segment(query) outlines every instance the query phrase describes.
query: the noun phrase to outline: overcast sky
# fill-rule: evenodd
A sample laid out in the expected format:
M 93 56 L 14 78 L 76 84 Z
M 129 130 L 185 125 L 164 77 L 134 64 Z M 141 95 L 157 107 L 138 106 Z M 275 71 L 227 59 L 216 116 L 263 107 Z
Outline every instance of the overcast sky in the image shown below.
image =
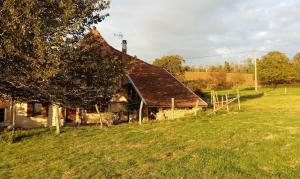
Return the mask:
M 253 49 L 258 49 L 258 56 L 264 55 L 266 51 L 277 50 L 284 52 L 291 56 L 300 50 L 300 0 L 155 0 L 112 0 L 110 9 L 107 11 L 111 14 L 106 20 L 97 25 L 98 30 L 111 45 L 117 49 L 121 49 L 121 39 L 113 35 L 120 32 L 124 35 L 124 39 L 128 40 L 128 54 L 135 55 L 148 62 L 164 55 L 177 54 L 184 56 L 187 60 L 187 64 L 199 65 L 219 63 L 223 63 L 225 60 L 240 61 L 253 54 Z

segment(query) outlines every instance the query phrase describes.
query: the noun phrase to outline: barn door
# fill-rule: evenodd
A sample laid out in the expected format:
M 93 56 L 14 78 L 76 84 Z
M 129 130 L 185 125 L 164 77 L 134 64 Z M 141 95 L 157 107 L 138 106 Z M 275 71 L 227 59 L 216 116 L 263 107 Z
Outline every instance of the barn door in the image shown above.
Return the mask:
M 0 109 L 0 123 L 4 122 L 5 113 L 5 109 L 1 108 Z

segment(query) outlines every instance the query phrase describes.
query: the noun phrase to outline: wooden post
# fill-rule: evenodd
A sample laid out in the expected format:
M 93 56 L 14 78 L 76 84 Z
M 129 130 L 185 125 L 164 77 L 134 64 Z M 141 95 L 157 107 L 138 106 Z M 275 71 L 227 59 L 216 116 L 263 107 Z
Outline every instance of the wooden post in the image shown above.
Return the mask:
M 216 101 L 217 105 L 219 101 L 218 97 L 218 93 L 216 92 L 215 92 L 216 97 Z
M 172 119 L 174 119 L 174 113 L 175 103 L 175 99 L 173 98 L 171 98 L 171 107 L 172 115 Z
M 216 112 L 216 102 L 215 95 L 213 95 L 213 111 Z
M 101 113 L 99 109 L 97 104 L 95 104 L 95 107 L 97 112 L 99 116 L 99 119 L 101 128 L 103 128 L 103 123 Z
M 143 100 L 141 100 L 139 112 L 139 125 L 143 124 L 142 123 L 142 114 L 143 104 Z
M 213 99 L 214 93 L 213 95 L 213 90 L 211 90 L 211 103 L 213 106 Z
M 241 109 L 240 100 L 240 96 L 239 89 L 237 89 L 237 96 L 238 104 L 239 112 Z
M 146 120 L 149 121 L 149 113 L 148 115 L 149 111 L 148 107 L 144 108 L 146 109 Z
M 81 124 L 84 124 L 85 122 L 85 110 L 83 109 L 81 109 L 81 121 L 80 119 Z
M 285 94 L 287 94 L 287 87 L 285 87 Z
M 256 49 L 254 49 L 254 69 L 255 73 L 254 71 L 255 75 L 254 73 L 255 77 L 255 81 L 254 79 L 255 83 L 255 90 L 257 94 L 258 90 L 258 75 L 257 71 L 258 73 L 257 68 L 257 62 Z
M 228 92 L 226 95 L 226 107 L 228 113 L 229 111 L 229 106 L 228 102 L 229 104 Z
M 221 105 L 223 108 L 224 104 L 224 96 L 222 96 L 222 103 Z
M 12 127 L 12 134 L 14 137 L 15 132 L 16 122 L 16 106 L 14 98 L 11 103 L 11 113 Z
M 59 107 L 57 104 L 56 109 L 56 134 L 60 134 L 60 122 L 59 111 Z
M 197 112 L 199 107 L 199 100 L 196 100 L 195 110 L 194 115 L 197 116 Z

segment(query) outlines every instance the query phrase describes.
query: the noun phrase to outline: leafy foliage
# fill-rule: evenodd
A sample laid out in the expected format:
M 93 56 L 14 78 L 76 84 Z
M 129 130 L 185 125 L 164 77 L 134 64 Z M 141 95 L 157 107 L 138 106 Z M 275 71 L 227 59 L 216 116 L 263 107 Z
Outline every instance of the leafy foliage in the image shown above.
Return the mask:
M 172 55 L 168 56 L 164 56 L 160 58 L 154 60 L 153 65 L 164 68 L 169 72 L 180 79 L 182 79 L 182 74 L 184 70 L 183 66 L 182 66 L 185 61 L 183 57 L 178 55 Z
M 99 39 L 93 34 L 96 30 L 92 30 L 80 43 L 81 44 L 77 48 L 73 49 L 72 53 L 68 53 L 64 62 L 58 73 L 55 77 L 50 79 L 49 85 L 45 91 L 51 90 L 52 97 L 62 105 L 72 108 L 79 107 L 92 109 L 95 104 L 99 104 L 103 105 L 107 103 L 117 91 L 120 87 L 121 78 L 125 72 L 125 68 L 121 59 L 121 55 L 107 54 Z
M 79 105 L 83 106 L 88 104 L 94 102 L 100 98 L 107 100 L 116 89 L 122 70 L 122 65 L 118 57 L 113 55 L 102 55 L 101 49 L 97 50 L 95 45 L 85 45 L 92 41 L 82 41 L 86 31 L 92 24 L 100 22 L 109 15 L 102 11 L 109 7 L 109 0 L 93 0 L 89 1 L 81 0 L 71 0 L 59 1 L 47 0 L 43 1 L 33 0 L 5 0 L 0 2 L 0 78 L 1 82 L 0 87 L 0 94 L 9 96 L 16 100 L 22 101 L 35 100 L 43 101 L 42 100 L 69 106 Z M 78 47 L 79 42 L 85 46 Z
M 300 53 L 298 53 L 294 56 L 293 60 L 293 64 L 295 69 L 295 73 L 297 81 L 300 81 Z
M 286 83 L 292 80 L 293 72 L 293 67 L 287 56 L 279 52 L 275 51 L 269 53 L 262 58 L 262 59 L 258 61 L 258 76 L 262 83 L 267 84 L 273 84 L 276 86 L 277 84 Z

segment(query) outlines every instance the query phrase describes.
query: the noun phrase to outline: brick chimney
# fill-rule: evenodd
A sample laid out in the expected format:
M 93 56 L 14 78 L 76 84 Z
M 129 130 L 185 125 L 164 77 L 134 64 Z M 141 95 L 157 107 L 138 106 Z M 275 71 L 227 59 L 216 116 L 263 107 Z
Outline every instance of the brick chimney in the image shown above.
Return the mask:
M 127 52 L 127 40 L 122 40 L 122 52 L 126 54 Z

